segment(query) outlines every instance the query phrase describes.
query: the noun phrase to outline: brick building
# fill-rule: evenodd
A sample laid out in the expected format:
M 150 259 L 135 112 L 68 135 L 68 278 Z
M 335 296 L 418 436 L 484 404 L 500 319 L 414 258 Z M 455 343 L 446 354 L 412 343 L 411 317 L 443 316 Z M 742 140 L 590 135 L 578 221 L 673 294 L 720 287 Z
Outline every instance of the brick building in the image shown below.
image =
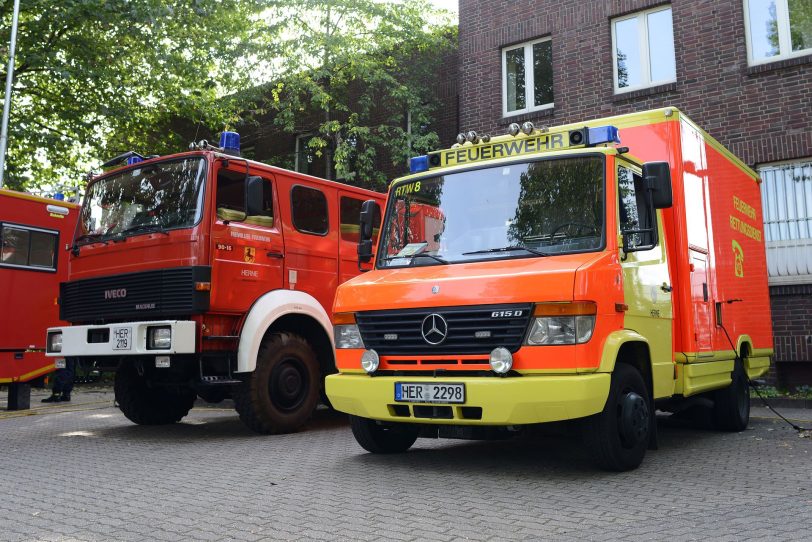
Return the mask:
M 782 384 L 812 383 L 812 2 L 808 0 L 676 0 L 669 2 L 645 0 L 565 1 L 537 0 L 459 0 L 460 71 L 460 126 L 465 130 L 502 134 L 509 123 L 530 120 L 539 125 L 553 125 L 670 105 L 678 107 L 761 174 L 776 353 L 777 377 Z

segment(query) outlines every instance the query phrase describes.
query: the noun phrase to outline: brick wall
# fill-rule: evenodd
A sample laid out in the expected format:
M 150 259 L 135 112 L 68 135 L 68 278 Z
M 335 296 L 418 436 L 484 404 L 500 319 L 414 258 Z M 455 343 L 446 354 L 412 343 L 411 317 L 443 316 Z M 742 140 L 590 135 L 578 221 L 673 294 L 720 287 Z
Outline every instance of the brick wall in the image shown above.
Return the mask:
M 546 0 L 504 0 L 498 1 L 460 0 L 460 122 L 462 129 L 501 135 L 509 123 L 527 120 L 549 126 L 671 105 L 679 108 L 752 167 L 769 162 L 812 157 L 812 55 L 748 68 L 743 0 L 674 0 L 670 3 L 654 0 L 620 0 L 565 2 Z M 672 6 L 677 82 L 662 86 L 618 95 L 614 95 L 611 22 L 614 17 L 665 4 Z M 501 50 L 506 46 L 548 36 L 552 39 L 554 109 L 502 118 L 501 93 Z M 771 288 L 779 381 L 812 384 L 812 345 L 808 344 L 812 331 L 812 285 Z
M 460 0 L 460 51 L 461 59 L 460 122 L 463 129 L 501 134 L 510 122 L 527 120 L 552 125 L 670 105 L 677 106 L 750 165 L 812 156 L 812 55 L 750 68 L 747 63 L 742 0 L 676 0 L 672 3 L 677 79 L 677 83 L 614 96 L 610 18 L 667 3 L 650 0 L 623 0 L 576 2 L 556 2 L 548 0 L 508 0 L 488 2 Z M 504 118 L 501 114 L 501 48 L 545 36 L 552 37 L 555 107 L 551 110 Z

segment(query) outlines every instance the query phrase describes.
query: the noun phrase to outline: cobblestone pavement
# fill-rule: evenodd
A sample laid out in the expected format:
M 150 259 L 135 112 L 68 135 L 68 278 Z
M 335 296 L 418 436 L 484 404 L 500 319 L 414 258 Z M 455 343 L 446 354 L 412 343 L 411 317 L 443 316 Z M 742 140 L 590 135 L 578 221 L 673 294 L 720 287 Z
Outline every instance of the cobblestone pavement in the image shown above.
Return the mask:
M 77 402 L 37 410 L 35 415 L 20 416 L 0 411 L 0 540 L 393 540 L 810 540 L 812 522 L 812 438 L 802 438 L 763 409 L 755 409 L 750 430 L 735 435 L 694 429 L 660 420 L 660 451 L 650 452 L 640 470 L 615 475 L 594 470 L 576 442 L 560 437 L 531 436 L 510 441 L 476 442 L 420 440 L 410 452 L 395 456 L 372 456 L 357 446 L 342 415 L 319 410 L 305 432 L 279 436 L 254 436 L 230 410 L 198 406 L 180 425 L 146 428 L 131 424 L 111 404 L 110 393 L 76 394 Z M 788 410 L 790 416 L 812 426 L 812 410 Z

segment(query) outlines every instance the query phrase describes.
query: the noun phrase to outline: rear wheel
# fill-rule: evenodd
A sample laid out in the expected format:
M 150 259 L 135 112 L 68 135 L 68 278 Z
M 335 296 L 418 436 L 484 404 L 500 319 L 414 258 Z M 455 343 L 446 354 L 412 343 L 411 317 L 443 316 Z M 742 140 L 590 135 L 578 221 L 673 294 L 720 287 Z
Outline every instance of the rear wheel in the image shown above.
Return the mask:
M 741 359 L 736 359 L 731 384 L 726 388 L 714 392 L 714 400 L 713 417 L 716 427 L 725 431 L 737 432 L 745 430 L 749 424 L 750 406 L 748 380 Z
M 399 453 L 404 452 L 412 446 L 418 437 L 419 427 L 410 424 L 400 423 L 386 423 L 350 415 L 350 424 L 354 436 L 359 445 L 369 452 L 379 454 Z
M 114 386 L 115 400 L 119 408 L 128 419 L 137 424 L 144 425 L 160 425 L 176 423 L 186 416 L 193 405 L 196 398 L 196 392 L 190 388 L 160 387 L 151 385 L 143 375 L 139 374 L 137 368 L 131 364 L 126 364 L 119 367 L 116 373 Z
M 234 394 L 235 405 L 242 421 L 254 431 L 267 434 L 285 433 L 294 431 L 306 423 L 315 409 L 319 398 L 320 374 L 318 362 L 314 351 L 304 339 L 288 332 L 270 335 L 264 339 L 259 350 L 256 368 L 247 380 L 237 387 Z
M 647 388 L 640 373 L 633 367 L 627 364 L 617 364 L 612 375 L 609 393 L 605 406 L 602 412 L 585 419 L 583 425 L 583 438 L 588 452 L 595 463 L 602 469 L 616 471 L 625 471 L 637 468 L 642 462 L 649 444 L 652 411 L 649 404 Z

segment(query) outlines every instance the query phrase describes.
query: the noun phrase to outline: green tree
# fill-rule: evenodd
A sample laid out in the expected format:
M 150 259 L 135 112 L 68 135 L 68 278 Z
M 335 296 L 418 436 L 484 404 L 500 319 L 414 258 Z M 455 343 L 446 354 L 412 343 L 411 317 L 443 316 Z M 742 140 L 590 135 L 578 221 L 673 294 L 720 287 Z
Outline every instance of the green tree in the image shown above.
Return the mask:
M 248 66 L 240 59 L 249 57 L 256 17 L 262 8 L 260 0 L 27 0 L 21 4 L 9 137 L 6 180 L 10 188 L 24 189 L 79 176 L 79 168 L 86 168 L 98 159 L 131 149 L 147 153 L 176 151 L 183 142 L 170 129 L 173 119 L 182 118 L 208 126 L 222 126 L 234 116 L 238 103 L 220 98 L 242 88 L 248 80 Z M 0 77 L 4 82 L 11 22 L 12 0 L 0 0 L 0 40 L 4 53 L 0 53 L 4 65 Z
M 359 0 L 278 0 L 269 2 L 265 17 L 264 47 L 266 60 L 274 75 L 266 106 L 278 126 L 290 133 L 301 132 L 303 123 L 312 120 L 318 127 L 316 135 L 307 142 L 311 151 L 325 157 L 326 171 L 315 173 L 328 178 L 338 177 L 350 179 L 355 175 L 362 179 L 383 184 L 386 176 L 375 166 L 381 152 L 397 164 L 405 164 L 408 156 L 436 147 L 439 138 L 427 128 L 437 107 L 433 93 L 437 73 L 448 52 L 456 46 L 456 28 L 450 25 L 446 15 L 436 11 L 424 0 L 393 1 Z M 406 129 L 407 110 L 410 117 L 411 133 Z

